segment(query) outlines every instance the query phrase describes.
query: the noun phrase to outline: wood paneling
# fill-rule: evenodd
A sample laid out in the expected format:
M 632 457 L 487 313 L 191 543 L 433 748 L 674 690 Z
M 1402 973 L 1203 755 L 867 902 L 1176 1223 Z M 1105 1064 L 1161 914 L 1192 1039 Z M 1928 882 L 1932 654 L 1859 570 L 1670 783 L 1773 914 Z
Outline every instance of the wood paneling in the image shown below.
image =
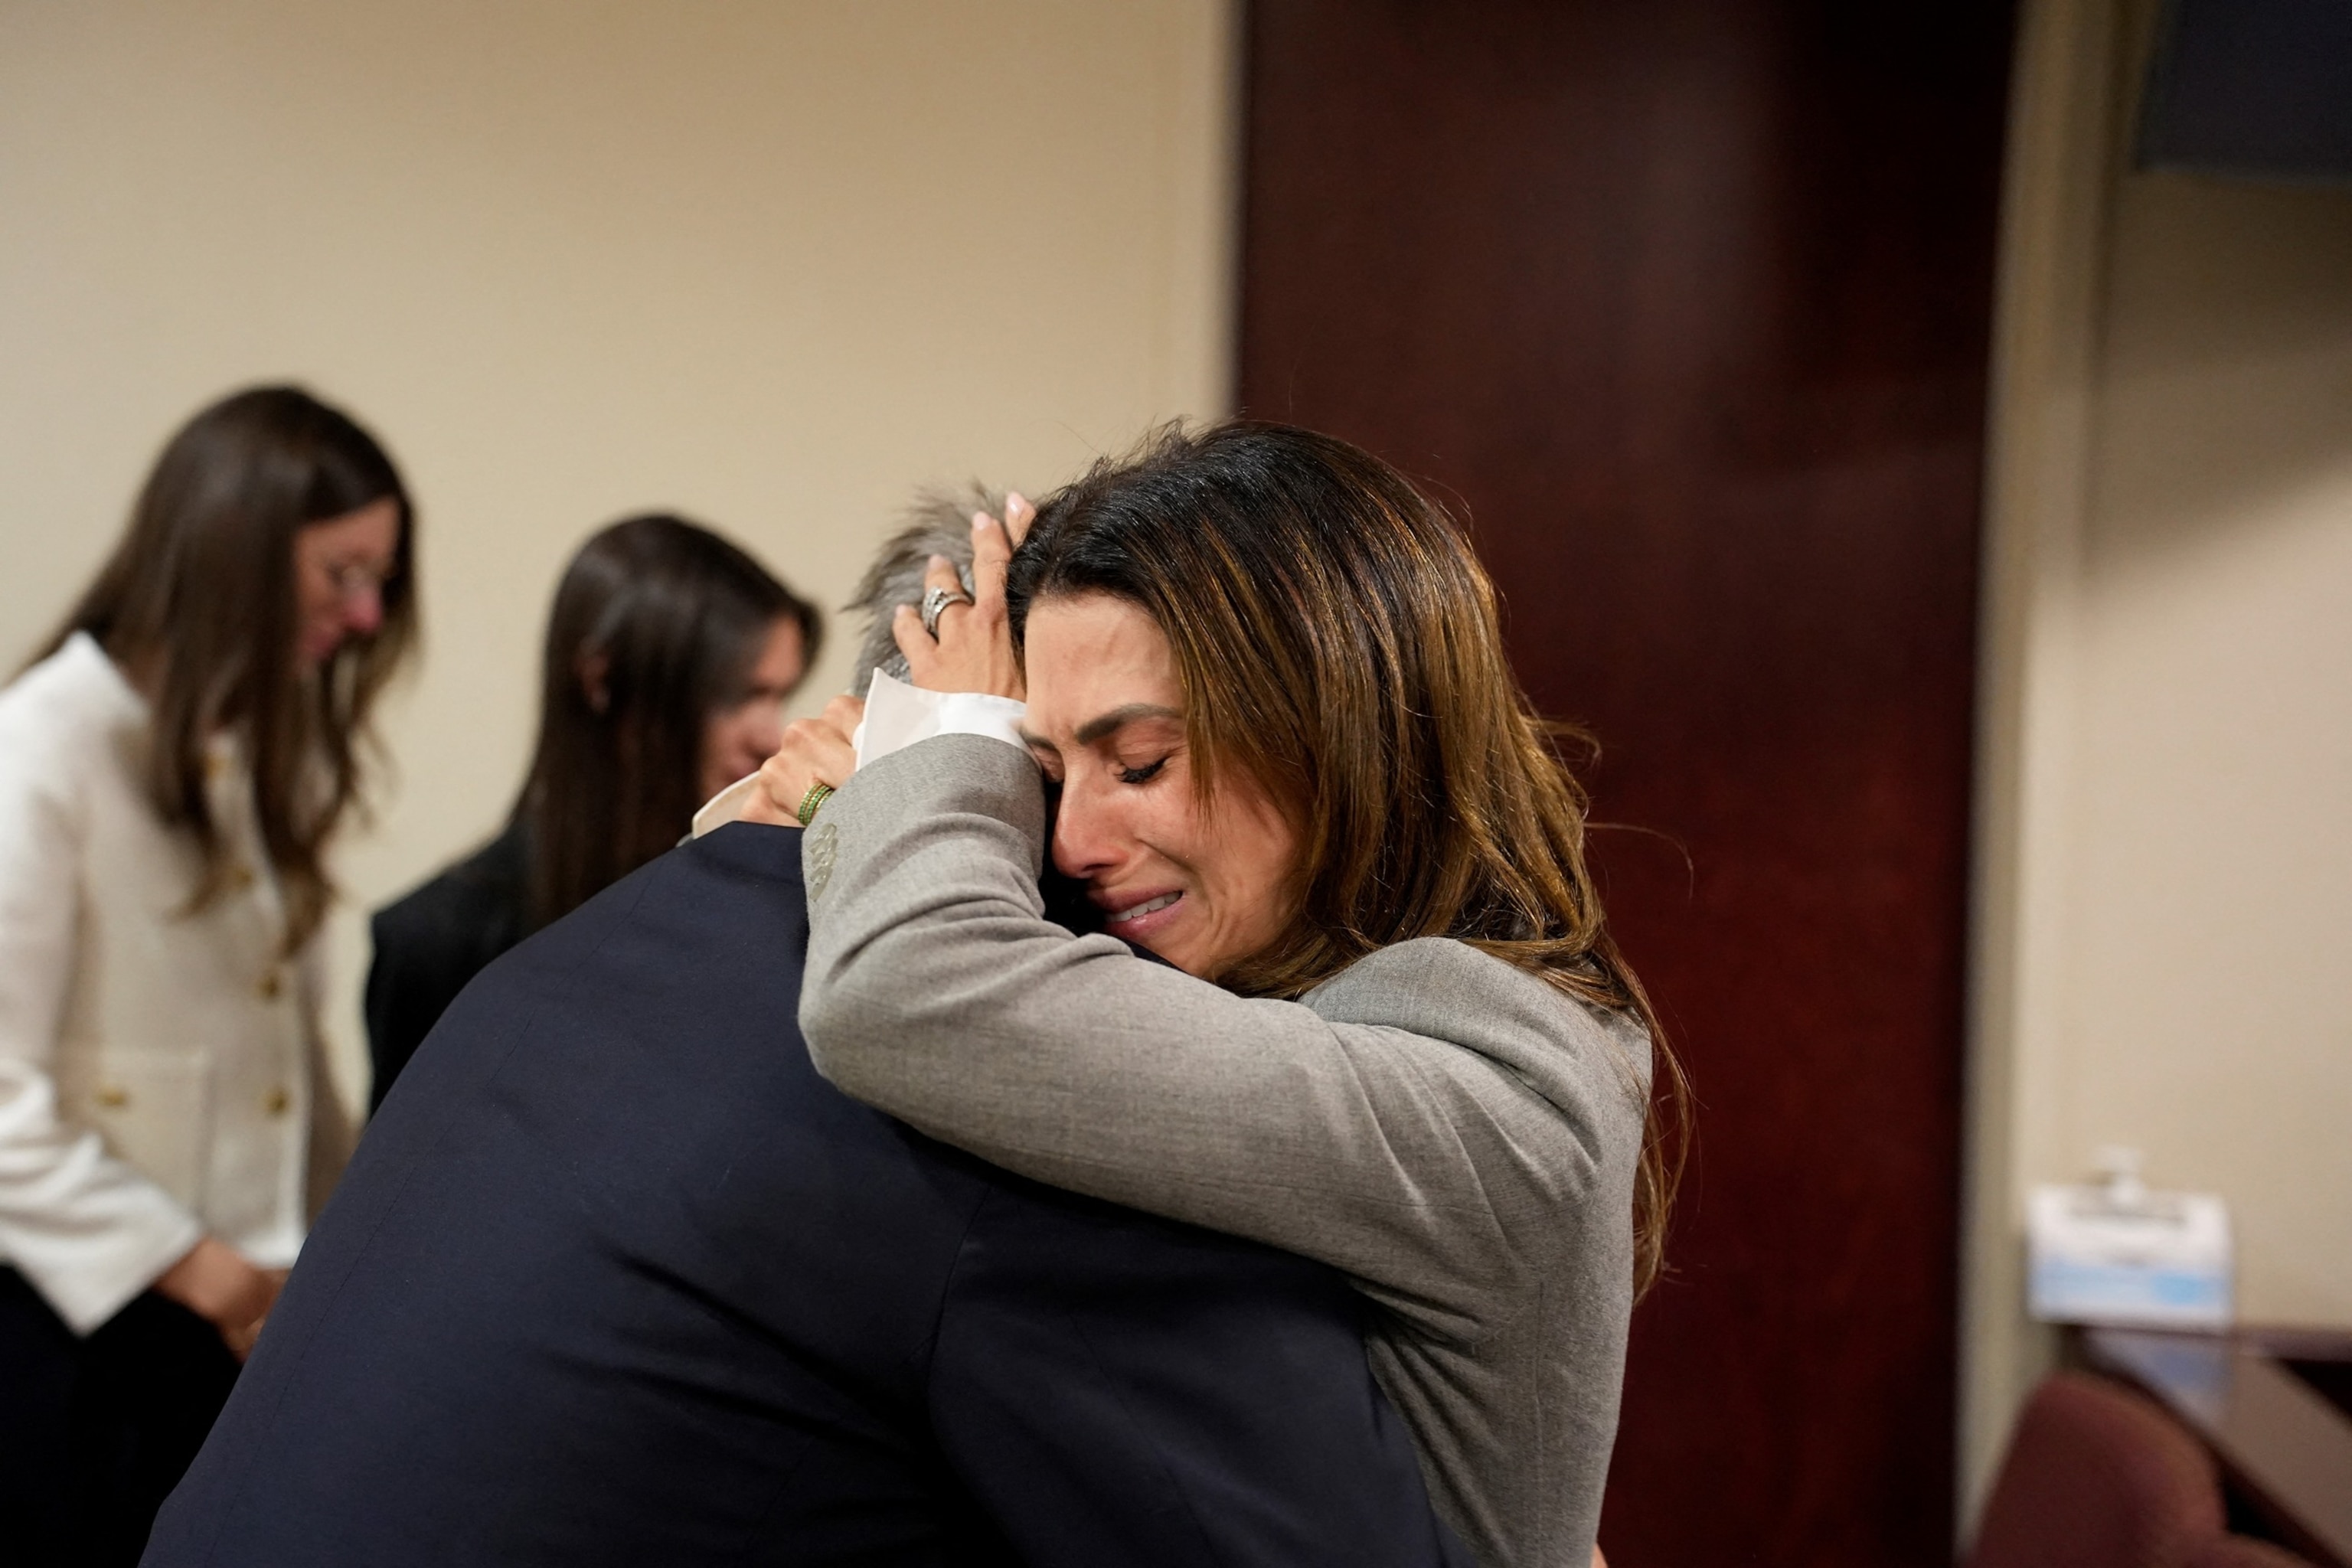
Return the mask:
M 1465 512 L 1506 596 L 1513 656 L 1540 706 L 1596 733 L 1598 842 L 1612 915 L 1696 1075 L 1701 1134 L 1672 1251 L 1676 1275 L 1641 1309 L 1601 1538 L 1626 1568 L 1935 1563 L 1950 1556 L 1962 1004 L 1976 576 L 1992 247 L 2011 22 L 2000 5 L 1805 5 L 1749 0 L 1256 0 L 1249 19 L 1240 404 L 1348 437 L 1421 476 Z

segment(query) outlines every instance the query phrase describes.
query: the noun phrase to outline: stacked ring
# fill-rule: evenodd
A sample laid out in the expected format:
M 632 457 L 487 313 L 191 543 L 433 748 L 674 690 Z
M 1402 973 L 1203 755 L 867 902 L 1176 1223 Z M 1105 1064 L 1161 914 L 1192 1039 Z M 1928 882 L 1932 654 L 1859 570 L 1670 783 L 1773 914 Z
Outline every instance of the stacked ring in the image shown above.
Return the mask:
M 940 617 L 947 607 L 957 605 L 971 605 L 974 603 L 973 597 L 960 587 L 953 589 L 934 585 L 926 592 L 919 609 L 921 622 L 927 634 L 937 640 Z
M 826 799 L 835 792 L 834 787 L 819 780 L 812 784 L 801 802 L 796 813 L 797 819 L 803 827 L 808 826 Z

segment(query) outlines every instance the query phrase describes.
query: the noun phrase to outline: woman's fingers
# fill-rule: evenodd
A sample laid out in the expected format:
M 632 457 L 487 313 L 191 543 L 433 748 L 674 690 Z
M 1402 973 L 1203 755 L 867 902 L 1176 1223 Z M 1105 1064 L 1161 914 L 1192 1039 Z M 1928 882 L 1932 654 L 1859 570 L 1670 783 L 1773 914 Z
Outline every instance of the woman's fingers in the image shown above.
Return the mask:
M 1034 515 L 1034 507 L 1016 492 L 1006 496 L 1002 521 L 982 510 L 973 513 L 973 591 L 976 608 L 985 616 L 1003 612 L 1010 556 L 1025 536 Z
M 242 1361 L 250 1348 L 277 1296 L 283 1277 L 257 1268 L 219 1239 L 207 1236 L 153 1281 L 153 1289 L 212 1323 L 230 1350 Z
M 932 618 L 935 628 L 935 640 L 944 643 L 953 636 L 950 629 L 978 601 L 974 592 L 967 589 L 962 576 L 946 557 L 934 555 L 929 560 L 925 577 L 927 599 L 934 595 L 944 595 L 940 611 Z
M 984 615 L 1000 612 L 1003 604 L 1006 569 L 1013 546 L 1005 526 L 984 511 L 974 512 L 972 521 L 973 566 L 972 570 L 975 607 Z
M 935 668 L 939 656 L 939 645 L 923 627 L 920 613 L 915 606 L 901 605 L 893 612 L 892 633 L 894 641 L 908 661 L 910 684 L 926 689 L 939 689 L 934 684 Z
M 761 768 L 759 784 L 745 801 L 737 820 L 751 823 L 776 826 L 796 826 L 794 811 L 781 804 L 778 797 L 787 787 L 772 777 L 771 771 L 774 766 L 774 758 Z
M 850 736 L 863 710 L 863 701 L 853 697 L 835 698 L 820 717 L 797 720 L 786 726 L 782 744 L 760 770 L 760 784 L 746 805 L 742 820 L 782 825 L 798 824 L 801 806 L 816 783 L 839 787 L 855 769 L 856 756 Z
M 856 729 L 863 721 L 866 705 L 864 698 L 845 692 L 832 699 L 822 712 L 821 721 L 830 726 L 843 746 L 851 748 Z
M 988 693 L 1021 699 L 1025 690 L 1013 650 L 1003 594 L 1004 565 L 1010 552 L 1000 526 L 983 513 L 974 514 L 974 594 L 968 604 L 959 597 L 935 616 L 935 631 L 925 632 L 917 615 L 903 607 L 893 616 L 893 637 L 908 658 L 913 684 L 936 691 Z M 961 594 L 962 585 L 951 563 L 934 556 L 926 570 L 926 591 Z
M 225 1341 L 240 1363 L 247 1359 L 274 1306 L 287 1276 L 287 1270 L 260 1270 L 266 1285 L 267 1298 L 247 1322 L 222 1331 Z
M 950 596 L 936 617 L 937 634 L 927 628 L 920 607 L 902 605 L 893 612 L 892 633 L 894 641 L 908 660 L 910 683 L 924 689 L 948 690 L 960 689 L 941 682 L 950 678 L 943 668 L 943 652 L 940 638 L 950 637 L 953 619 L 964 612 L 969 595 L 952 562 L 935 554 L 928 561 L 923 581 L 927 601 L 935 591 Z
M 950 617 L 962 613 L 976 595 L 968 591 L 954 564 L 944 556 L 933 555 L 928 561 L 924 581 L 927 598 L 935 592 L 950 595 L 935 619 L 941 636 L 945 635 Z

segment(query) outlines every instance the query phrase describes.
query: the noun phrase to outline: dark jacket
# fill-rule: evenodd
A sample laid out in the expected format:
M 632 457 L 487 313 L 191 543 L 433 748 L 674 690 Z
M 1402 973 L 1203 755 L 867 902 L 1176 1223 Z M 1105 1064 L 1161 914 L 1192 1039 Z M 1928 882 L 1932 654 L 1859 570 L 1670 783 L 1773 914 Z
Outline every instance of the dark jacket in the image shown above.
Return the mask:
M 832 1090 L 812 1069 L 795 1020 L 806 927 L 796 830 L 737 824 L 655 861 L 494 963 L 451 1009 L 393 1092 L 319 1225 L 215 1433 L 160 1519 L 146 1561 L 156 1568 L 309 1563 L 1426 1563 L 1464 1561 L 1432 1518 L 1407 1436 L 1368 1374 L 1355 1296 L 1334 1272 L 1288 1255 L 1040 1187 L 933 1143 Z
M 467 984 L 490 963 L 520 942 L 527 931 L 528 866 L 524 828 L 517 821 L 484 848 L 379 910 L 371 921 L 373 954 L 366 983 L 363 1004 L 373 1069 L 371 1109 L 381 1107 L 386 1092 L 445 1011 Z

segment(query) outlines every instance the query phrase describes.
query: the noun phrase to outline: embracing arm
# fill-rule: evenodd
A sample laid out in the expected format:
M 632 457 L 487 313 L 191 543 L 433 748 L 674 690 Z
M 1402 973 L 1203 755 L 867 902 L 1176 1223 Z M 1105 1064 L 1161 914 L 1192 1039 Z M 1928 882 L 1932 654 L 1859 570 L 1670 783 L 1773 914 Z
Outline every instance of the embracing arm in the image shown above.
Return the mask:
M 1471 1556 L 1435 1520 L 1407 1429 L 1371 1377 L 1362 1344 L 1361 1302 L 1336 1273 L 1286 1254 L 1078 1198 L 1017 1190 L 992 1193 L 972 1218 L 940 1319 L 927 1393 L 933 1426 L 949 1461 L 1034 1568 L 1117 1563 L 1137 1568 L 1240 1563 L 1358 1568 L 1471 1568 Z
M 1076 937 L 1043 919 L 1036 883 L 1045 832 L 1039 774 L 1026 756 L 995 740 L 943 735 L 861 769 L 828 805 L 809 840 L 812 936 L 802 1001 L 803 1026 L 819 1069 L 848 1093 L 996 1163 L 1054 1184 L 1273 1244 L 1336 1265 L 1382 1293 L 1464 1314 L 1559 1243 L 1563 1217 L 1638 1113 L 1605 1065 L 1565 1037 L 1590 1020 L 1539 981 L 1451 942 L 1412 942 L 1365 960 L 1307 1004 L 1245 998 L 1134 954 L 1109 936 Z M 1589 1054 L 1584 1090 L 1550 1068 Z

